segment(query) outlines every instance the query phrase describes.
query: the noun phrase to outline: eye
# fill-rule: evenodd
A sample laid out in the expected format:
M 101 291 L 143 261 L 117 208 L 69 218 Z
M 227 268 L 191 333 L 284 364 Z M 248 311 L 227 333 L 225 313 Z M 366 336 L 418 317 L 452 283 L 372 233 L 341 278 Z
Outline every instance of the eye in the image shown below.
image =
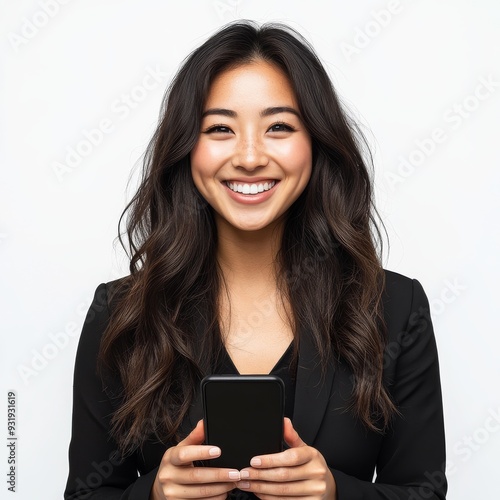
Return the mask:
M 295 130 L 294 127 L 283 122 L 278 122 L 274 124 L 268 129 L 268 130 L 272 132 L 291 132 Z
M 204 133 L 208 134 L 217 133 L 225 134 L 230 133 L 232 132 L 230 128 L 224 125 L 220 124 L 216 124 L 211 126 L 205 130 L 204 129 Z

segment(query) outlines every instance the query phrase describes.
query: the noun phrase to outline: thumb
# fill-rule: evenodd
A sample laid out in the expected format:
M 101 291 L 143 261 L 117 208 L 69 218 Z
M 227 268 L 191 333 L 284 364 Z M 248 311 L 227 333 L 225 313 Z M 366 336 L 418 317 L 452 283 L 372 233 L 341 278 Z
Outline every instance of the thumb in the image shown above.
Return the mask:
M 204 428 L 204 424 L 203 420 L 199 420 L 196 426 L 186 438 L 179 442 L 177 446 L 196 445 L 202 444 L 205 438 Z
M 284 417 L 284 439 L 287 444 L 291 447 L 307 446 L 305 442 L 301 439 L 296 430 L 295 430 L 291 421 L 288 417 Z

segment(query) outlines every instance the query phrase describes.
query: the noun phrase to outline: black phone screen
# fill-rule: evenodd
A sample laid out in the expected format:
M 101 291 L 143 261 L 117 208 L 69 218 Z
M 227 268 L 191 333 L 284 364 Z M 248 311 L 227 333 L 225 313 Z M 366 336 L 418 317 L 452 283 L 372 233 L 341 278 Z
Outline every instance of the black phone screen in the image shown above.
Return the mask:
M 267 375 L 219 375 L 206 377 L 202 382 L 202 390 L 204 409 L 204 419 L 206 443 L 220 447 L 222 452 L 220 457 L 204 462 L 207 467 L 226 467 L 240 469 L 250 466 L 250 460 L 253 456 L 279 452 L 283 450 L 284 386 L 283 381 L 278 377 Z

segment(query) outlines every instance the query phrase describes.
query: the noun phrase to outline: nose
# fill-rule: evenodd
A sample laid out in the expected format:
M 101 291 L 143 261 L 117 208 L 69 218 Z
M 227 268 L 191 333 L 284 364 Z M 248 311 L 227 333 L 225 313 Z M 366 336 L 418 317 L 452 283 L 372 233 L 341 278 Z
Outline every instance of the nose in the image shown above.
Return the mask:
M 232 159 L 232 165 L 235 167 L 241 167 L 248 170 L 253 170 L 259 167 L 268 165 L 269 159 L 262 142 L 257 137 L 251 136 L 253 137 L 243 137 L 238 140 Z

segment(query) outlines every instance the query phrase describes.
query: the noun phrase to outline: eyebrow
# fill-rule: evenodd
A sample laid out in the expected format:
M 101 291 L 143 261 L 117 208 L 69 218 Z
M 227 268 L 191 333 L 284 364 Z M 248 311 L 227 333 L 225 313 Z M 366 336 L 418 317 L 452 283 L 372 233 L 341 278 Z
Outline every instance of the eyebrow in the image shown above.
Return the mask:
M 297 110 L 291 107 L 287 106 L 277 106 L 273 107 L 269 107 L 264 109 L 260 112 L 260 117 L 265 117 L 281 113 L 290 113 L 295 115 L 300 119 L 300 115 Z M 229 117 L 233 118 L 237 117 L 237 113 L 233 110 L 222 108 L 211 108 L 203 111 L 202 118 L 211 115 L 220 115 Z

